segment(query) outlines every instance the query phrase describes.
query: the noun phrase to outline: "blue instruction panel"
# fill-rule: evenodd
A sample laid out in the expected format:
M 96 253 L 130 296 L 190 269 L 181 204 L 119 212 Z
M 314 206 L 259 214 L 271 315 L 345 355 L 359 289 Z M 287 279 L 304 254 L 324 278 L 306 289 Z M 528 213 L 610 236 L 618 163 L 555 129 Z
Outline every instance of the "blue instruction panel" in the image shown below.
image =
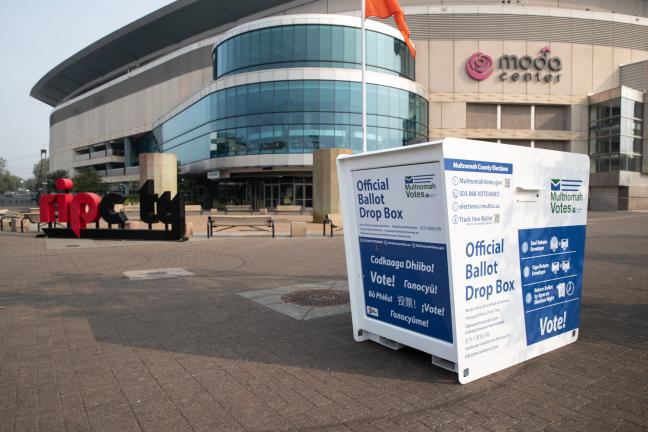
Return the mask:
M 359 241 L 366 310 L 366 316 L 381 321 L 419 333 L 453 343 L 450 296 L 448 277 L 448 266 L 447 249 L 445 244 L 425 243 L 406 240 L 397 240 L 359 237 Z
M 585 237 L 585 225 L 554 227 L 518 230 L 521 279 L 522 283 L 527 345 L 531 345 L 557 335 L 574 330 L 579 327 L 581 293 L 582 289 Z

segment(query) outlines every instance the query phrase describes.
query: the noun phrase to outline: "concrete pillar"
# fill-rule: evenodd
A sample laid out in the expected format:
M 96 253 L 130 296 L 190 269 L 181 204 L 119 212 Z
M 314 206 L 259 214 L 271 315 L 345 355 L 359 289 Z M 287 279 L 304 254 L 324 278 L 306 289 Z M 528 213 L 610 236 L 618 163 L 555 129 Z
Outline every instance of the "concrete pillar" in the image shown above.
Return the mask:
M 125 137 L 124 140 L 124 167 L 128 167 L 132 166 L 133 153 L 132 144 L 130 137 Z
M 350 149 L 333 148 L 317 149 L 313 154 L 313 222 L 318 223 L 323 222 L 325 215 L 331 213 L 340 213 L 339 194 L 336 160 L 338 155 L 353 153 Z
M 139 155 L 140 188 L 149 179 L 154 180 L 154 192 L 160 194 L 166 191 L 170 191 L 172 199 L 177 193 L 177 182 L 178 172 L 176 155 L 169 153 L 143 153 Z

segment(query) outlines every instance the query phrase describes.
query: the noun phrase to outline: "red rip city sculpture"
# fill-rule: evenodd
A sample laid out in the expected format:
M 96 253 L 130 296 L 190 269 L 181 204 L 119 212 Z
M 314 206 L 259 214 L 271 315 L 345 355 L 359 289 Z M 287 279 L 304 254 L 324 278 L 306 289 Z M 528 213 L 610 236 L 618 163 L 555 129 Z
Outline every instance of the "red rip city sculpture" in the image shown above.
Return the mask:
M 54 223 L 56 222 L 67 223 L 76 236 L 80 238 L 80 230 L 85 227 L 90 223 L 96 222 L 100 218 L 99 208 L 101 197 L 93 193 L 82 192 L 75 195 L 69 193 L 55 194 L 48 194 L 41 196 L 39 204 L 40 210 L 40 219 L 42 223 Z M 58 190 L 65 191 L 70 191 L 73 186 L 72 180 L 62 178 L 56 180 L 55 185 Z

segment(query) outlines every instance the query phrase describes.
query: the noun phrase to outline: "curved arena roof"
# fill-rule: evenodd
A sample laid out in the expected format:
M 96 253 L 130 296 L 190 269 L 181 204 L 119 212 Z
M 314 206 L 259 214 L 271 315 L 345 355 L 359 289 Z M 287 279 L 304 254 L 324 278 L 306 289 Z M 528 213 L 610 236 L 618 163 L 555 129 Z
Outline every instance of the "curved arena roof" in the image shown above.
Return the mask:
M 260 18 L 271 15 L 291 7 L 313 3 L 318 0 L 178 0 L 143 17 L 95 42 L 59 64 L 39 80 L 29 93 L 32 97 L 53 106 L 82 94 L 156 58 L 224 30 L 236 24 L 240 20 L 255 14 Z M 622 0 L 606 3 L 599 0 L 574 0 L 564 7 L 607 11 L 611 7 L 618 8 L 617 12 L 643 17 L 648 16 L 648 0 Z M 427 27 L 433 27 L 445 34 L 451 31 L 474 28 L 473 21 L 475 17 L 466 15 L 455 19 L 456 23 L 444 17 L 438 17 L 440 22 L 432 22 L 428 16 L 421 19 L 412 18 L 409 23 L 414 38 L 420 37 L 429 38 Z M 619 20 L 619 25 L 625 25 L 628 35 L 613 44 L 602 40 L 600 44 L 615 46 L 632 42 L 632 48 L 644 49 L 645 38 L 631 37 L 638 27 Z M 519 32 L 524 33 L 528 27 L 523 14 L 516 13 L 520 31 L 513 31 L 495 16 L 489 21 L 495 20 L 491 38 L 505 30 L 515 38 Z M 616 37 L 614 31 L 597 27 L 588 22 L 597 19 L 593 15 L 586 24 L 585 42 L 593 42 L 595 38 Z M 400 0 L 403 6 L 416 6 L 425 3 L 420 0 Z M 521 4 L 528 6 L 536 4 L 546 6 L 549 0 L 529 0 Z M 473 0 L 469 3 L 489 5 L 500 3 L 492 0 Z M 542 37 L 546 35 L 547 23 L 543 21 L 537 25 Z M 574 30 L 568 25 L 563 35 L 570 41 Z M 445 4 L 464 4 L 464 0 L 445 0 Z M 489 20 L 480 18 L 480 27 Z M 587 21 L 574 16 L 575 21 Z M 444 3 L 436 0 L 429 3 Z M 510 6 L 512 13 L 516 6 Z M 470 34 L 470 37 L 484 37 Z M 553 17 L 554 21 L 563 18 Z
M 64 61 L 55 67 L 39 80 L 30 92 L 31 96 L 54 107 L 64 101 L 99 85 L 145 62 L 192 42 L 193 38 L 214 29 L 253 14 L 290 2 L 289 0 L 178 0 L 131 23 L 95 42 Z

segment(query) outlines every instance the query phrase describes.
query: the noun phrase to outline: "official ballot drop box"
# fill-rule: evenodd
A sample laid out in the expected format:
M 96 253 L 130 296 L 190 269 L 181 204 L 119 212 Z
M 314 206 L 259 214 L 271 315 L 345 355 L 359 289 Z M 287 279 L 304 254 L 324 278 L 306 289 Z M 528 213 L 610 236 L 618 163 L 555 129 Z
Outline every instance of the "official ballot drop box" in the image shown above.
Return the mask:
M 465 383 L 576 341 L 578 334 L 582 289 L 589 172 L 589 158 L 585 155 L 461 139 L 447 138 L 441 141 L 355 155 L 342 155 L 337 159 L 354 336 L 357 341 L 372 340 L 395 349 L 408 346 L 431 354 L 433 363 L 456 372 L 461 383 Z

